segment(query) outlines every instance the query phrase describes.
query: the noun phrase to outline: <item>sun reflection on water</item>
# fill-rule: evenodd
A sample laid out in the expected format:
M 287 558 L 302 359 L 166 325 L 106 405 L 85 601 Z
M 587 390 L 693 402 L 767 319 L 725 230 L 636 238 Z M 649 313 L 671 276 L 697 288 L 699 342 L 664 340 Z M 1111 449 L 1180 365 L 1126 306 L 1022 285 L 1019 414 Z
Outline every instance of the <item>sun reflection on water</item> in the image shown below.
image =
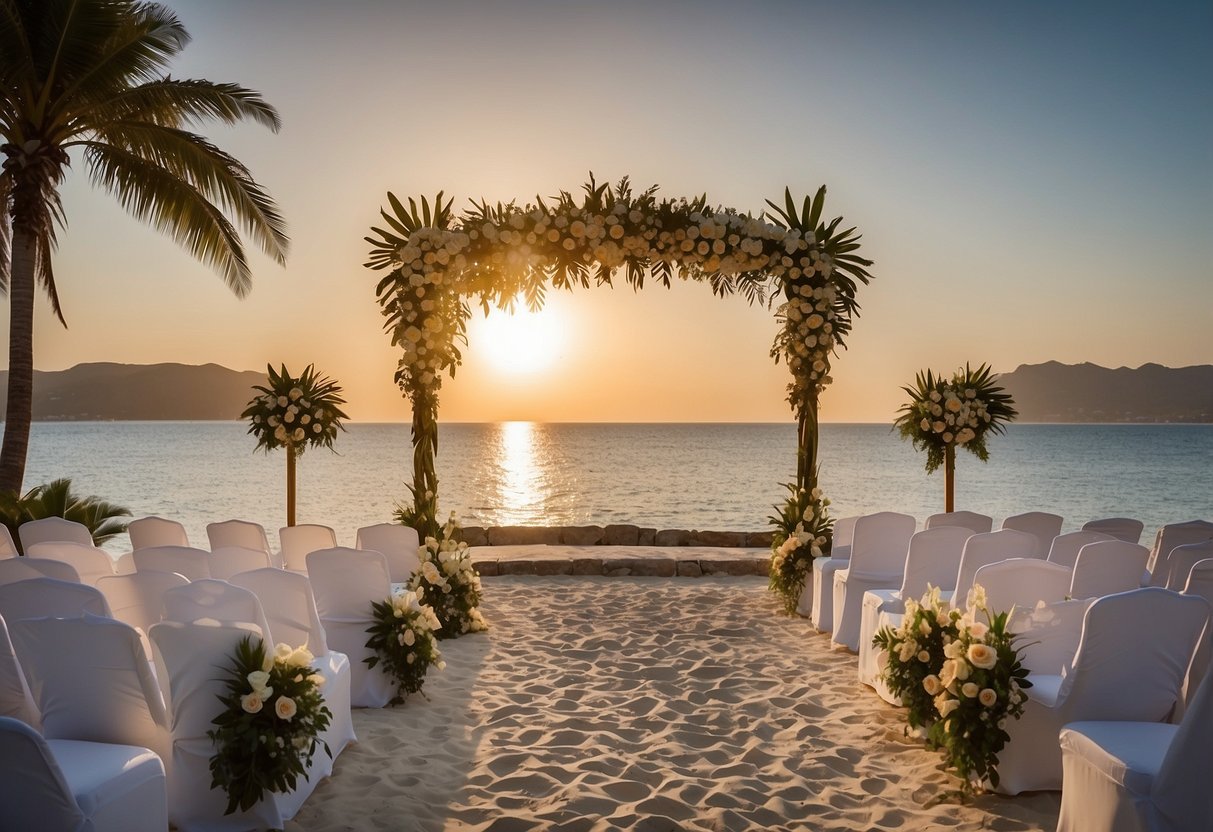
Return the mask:
M 537 433 L 535 423 L 522 421 L 503 422 L 499 426 L 499 464 L 501 468 L 499 514 L 503 524 L 532 524 L 542 519 L 544 504 L 544 474 L 538 462 Z

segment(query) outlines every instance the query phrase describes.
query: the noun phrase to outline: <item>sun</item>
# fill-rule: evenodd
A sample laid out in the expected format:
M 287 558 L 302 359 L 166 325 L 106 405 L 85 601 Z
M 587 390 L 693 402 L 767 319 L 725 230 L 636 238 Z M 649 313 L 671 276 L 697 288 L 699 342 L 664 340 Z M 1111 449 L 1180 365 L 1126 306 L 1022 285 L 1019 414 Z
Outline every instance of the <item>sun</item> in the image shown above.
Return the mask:
M 469 339 L 476 342 L 478 352 L 482 351 L 498 370 L 515 374 L 530 374 L 546 369 L 555 362 L 561 337 L 558 319 L 550 310 L 530 311 L 520 297 L 512 313 L 501 309 L 492 310 L 484 319 L 478 321 L 477 331 L 469 334 Z

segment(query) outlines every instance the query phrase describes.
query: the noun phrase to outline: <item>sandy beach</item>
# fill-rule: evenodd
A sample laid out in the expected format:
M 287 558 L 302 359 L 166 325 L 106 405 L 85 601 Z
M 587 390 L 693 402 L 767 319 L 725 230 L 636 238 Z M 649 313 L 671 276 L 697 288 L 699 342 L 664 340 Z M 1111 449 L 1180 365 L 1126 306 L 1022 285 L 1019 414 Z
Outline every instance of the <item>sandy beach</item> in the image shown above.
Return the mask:
M 1053 830 L 1060 800 L 1054 792 L 1007 798 L 985 795 L 969 805 L 929 804 L 954 785 L 932 753 L 902 735 L 901 714 L 856 682 L 855 657 L 829 649 L 828 637 L 815 634 L 807 620 L 782 617 L 760 576 L 692 580 L 511 576 L 485 579 L 485 612 L 493 625 L 491 632 L 442 643 L 448 667 L 427 679 L 428 700 L 416 697 L 396 709 L 354 711 L 359 742 L 339 757 L 333 777 L 319 786 L 287 831 L 334 832 L 349 830 L 741 830 L 745 829 L 882 830 Z

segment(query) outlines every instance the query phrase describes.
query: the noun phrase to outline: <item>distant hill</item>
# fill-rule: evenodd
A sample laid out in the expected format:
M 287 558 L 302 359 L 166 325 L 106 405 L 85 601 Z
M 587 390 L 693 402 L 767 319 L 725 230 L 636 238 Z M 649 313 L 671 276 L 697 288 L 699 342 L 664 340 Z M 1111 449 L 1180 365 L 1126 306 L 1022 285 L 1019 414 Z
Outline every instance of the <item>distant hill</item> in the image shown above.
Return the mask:
M 198 366 L 168 363 L 149 365 L 134 365 L 111 363 L 88 363 L 60 371 L 34 371 L 33 419 L 41 421 L 136 420 L 237 420 L 253 394 L 252 385 L 265 383 L 265 375 L 251 371 L 236 372 L 215 364 Z M 0 419 L 7 399 L 7 371 L 0 371 Z
M 1146 364 L 1136 369 L 1125 368 L 1109 369 L 1089 363 L 1071 365 L 1049 362 L 1037 365 L 1022 365 L 1012 372 L 1001 375 L 1000 381 L 1013 397 L 1022 422 L 1213 422 L 1213 365 L 1170 368 L 1155 364 Z

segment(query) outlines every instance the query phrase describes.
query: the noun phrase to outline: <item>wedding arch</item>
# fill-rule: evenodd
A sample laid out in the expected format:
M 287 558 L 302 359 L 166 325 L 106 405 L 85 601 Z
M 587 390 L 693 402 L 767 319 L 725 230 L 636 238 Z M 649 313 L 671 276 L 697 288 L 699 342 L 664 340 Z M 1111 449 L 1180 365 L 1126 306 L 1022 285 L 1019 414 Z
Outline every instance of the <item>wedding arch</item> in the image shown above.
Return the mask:
M 787 398 L 798 420 L 796 491 L 805 494 L 817 489 L 818 399 L 830 380 L 831 355 L 844 345 L 858 311 L 857 284 L 870 282 L 869 261 L 858 255 L 860 235 L 852 228 L 840 229 L 841 218 L 823 222 L 825 186 L 798 205 L 786 188 L 783 207 L 768 201 L 771 211 L 757 216 L 709 204 L 706 197 L 658 200 L 656 186 L 635 193 L 626 177 L 613 186 L 596 182 L 592 174 L 579 199 L 567 192 L 528 204 L 479 202 L 457 216 L 441 191 L 432 201 L 408 199 L 408 207 L 388 192 L 390 210 L 380 209 L 386 227 L 373 227 L 367 268 L 387 272 L 375 289 L 392 343 L 403 351 L 394 378 L 412 405 L 413 481 L 409 521 L 424 535 L 438 535 L 436 472 L 438 397 L 443 373 L 453 375 L 460 364 L 472 298 L 484 308 L 511 308 L 520 295 L 533 310 L 542 306 L 547 290 L 609 285 L 620 272 L 632 288 L 641 289 L 648 277 L 667 288 L 674 277 L 707 282 L 716 296 L 742 295 L 748 302 L 772 306 L 780 326 L 769 354 L 786 363 L 792 375 Z

